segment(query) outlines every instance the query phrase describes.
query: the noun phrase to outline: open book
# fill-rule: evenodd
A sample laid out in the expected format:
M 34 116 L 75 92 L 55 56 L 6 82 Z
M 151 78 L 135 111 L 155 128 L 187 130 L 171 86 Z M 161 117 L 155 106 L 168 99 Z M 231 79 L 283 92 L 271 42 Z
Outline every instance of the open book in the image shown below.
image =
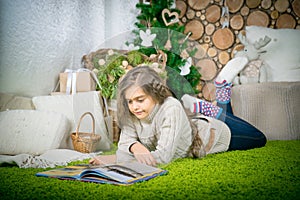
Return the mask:
M 159 168 L 153 167 L 143 164 L 136 162 L 129 162 L 125 163 L 98 165 L 93 165 L 83 164 L 54 169 L 42 172 L 37 173 L 36 176 L 41 177 L 45 177 L 56 178 L 64 180 L 75 180 L 88 182 L 101 183 L 113 184 L 118 185 L 129 185 L 134 183 L 148 180 L 167 173 L 167 171 Z

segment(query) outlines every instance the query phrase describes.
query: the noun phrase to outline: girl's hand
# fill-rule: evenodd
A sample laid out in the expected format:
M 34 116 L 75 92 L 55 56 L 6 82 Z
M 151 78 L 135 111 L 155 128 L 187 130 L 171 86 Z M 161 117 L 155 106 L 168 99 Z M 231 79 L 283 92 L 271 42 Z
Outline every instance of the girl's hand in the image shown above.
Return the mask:
M 97 165 L 110 164 L 116 163 L 116 155 L 99 155 L 101 156 L 96 156 L 93 158 L 89 160 L 89 163 L 93 165 Z
M 100 159 L 99 160 L 98 156 L 95 157 L 89 160 L 89 164 L 96 165 L 105 164 L 103 163 L 102 163 Z
M 136 142 L 131 146 L 130 150 L 134 155 L 138 162 L 152 166 L 156 166 L 157 165 L 156 161 L 150 152 L 145 146 L 138 142 Z

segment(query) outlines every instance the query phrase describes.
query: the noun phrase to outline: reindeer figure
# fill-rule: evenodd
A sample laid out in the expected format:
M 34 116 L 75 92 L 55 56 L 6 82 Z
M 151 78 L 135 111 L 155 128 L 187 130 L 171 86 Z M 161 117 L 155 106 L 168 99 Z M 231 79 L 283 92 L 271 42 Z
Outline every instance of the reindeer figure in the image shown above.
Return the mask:
M 223 68 L 216 78 L 216 82 L 222 82 L 225 80 L 228 82 L 232 82 L 236 85 L 237 84 L 244 83 L 248 83 L 248 77 L 242 73 L 245 67 L 249 62 L 253 60 L 260 59 L 263 54 L 267 52 L 263 47 L 265 47 L 271 40 L 272 39 L 266 36 L 265 36 L 263 40 L 261 37 L 261 39 L 253 44 L 250 44 L 242 34 L 239 34 L 238 36 L 241 42 L 244 46 L 244 49 L 240 51 L 236 52 L 234 58 L 229 61 Z M 261 66 L 260 73 L 259 82 L 266 82 L 267 80 L 267 70 L 266 72 L 267 65 L 262 67 Z M 240 76 L 236 75 L 240 74 Z
M 244 71 L 246 65 L 251 61 L 260 59 L 262 60 L 262 64 L 259 70 L 259 74 L 258 81 L 261 82 L 266 82 L 266 81 L 271 78 L 267 76 L 269 75 L 270 68 L 268 64 L 264 62 L 263 58 L 263 54 L 267 53 L 267 51 L 265 47 L 271 42 L 271 38 L 267 36 L 263 38 L 261 38 L 257 41 L 252 44 L 248 42 L 245 36 L 240 33 L 238 37 L 240 41 L 244 46 L 244 49 L 240 51 L 235 52 L 235 54 L 234 58 L 241 57 L 245 57 L 249 60 L 248 61 L 245 66 L 239 66 L 239 68 L 242 68 L 240 72 L 240 76 L 236 76 L 233 81 L 236 84 L 242 83 L 247 83 L 249 82 L 249 78 L 243 73 L 243 69 Z
M 246 36 L 240 34 L 238 37 L 244 46 L 244 49 L 235 53 L 234 57 L 224 66 L 215 79 L 216 84 L 222 83 L 225 81 L 228 83 L 232 83 L 236 85 L 248 83 L 271 82 L 293 82 L 300 81 L 300 30 L 294 29 L 274 29 L 265 27 L 253 26 L 245 26 Z M 250 71 L 251 67 L 256 67 L 255 70 Z
M 235 57 L 246 57 L 250 60 L 254 60 L 260 58 L 261 55 L 267 52 L 266 51 L 266 50 L 262 48 L 265 47 L 271 40 L 272 39 L 267 36 L 266 35 L 263 39 L 261 38 L 253 44 L 251 44 L 247 41 L 245 36 L 240 33 L 238 36 L 239 39 L 244 46 L 244 49 L 235 53 Z

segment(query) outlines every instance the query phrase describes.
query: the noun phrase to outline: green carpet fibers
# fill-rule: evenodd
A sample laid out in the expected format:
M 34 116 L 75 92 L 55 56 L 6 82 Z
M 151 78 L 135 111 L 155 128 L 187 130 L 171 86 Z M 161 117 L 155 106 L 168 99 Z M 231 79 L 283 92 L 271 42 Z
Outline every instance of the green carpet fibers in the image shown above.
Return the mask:
M 236 200 L 241 199 L 288 199 L 295 200 L 300 199 L 300 140 L 295 141 L 269 141 L 266 146 L 262 148 L 243 151 L 234 151 L 210 155 L 201 159 L 193 159 L 187 158 L 177 160 L 167 165 L 161 165 L 160 167 L 169 170 L 168 174 L 154 179 L 129 186 L 119 186 L 52 179 L 51 178 L 35 177 L 36 173 L 44 169 L 22 169 L 10 166 L 0 167 L 0 199 L 67 199 L 75 200 L 76 199 L 137 199 L 141 200 L 148 199 L 178 199 L 182 200 L 187 199 L 204 199 L 208 200 L 215 199 L 232 199 Z M 76 164 L 79 162 L 74 162 L 70 164 Z

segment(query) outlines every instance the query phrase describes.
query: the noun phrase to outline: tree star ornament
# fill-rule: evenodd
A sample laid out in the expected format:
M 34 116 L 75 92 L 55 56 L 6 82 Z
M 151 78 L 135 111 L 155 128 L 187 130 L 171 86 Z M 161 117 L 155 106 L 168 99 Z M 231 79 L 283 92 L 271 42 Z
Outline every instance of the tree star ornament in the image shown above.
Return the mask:
M 156 34 L 151 34 L 151 33 L 150 29 L 147 29 L 145 33 L 143 30 L 140 30 L 139 34 L 141 39 L 142 39 L 142 41 L 141 45 L 147 47 L 153 46 L 152 45 L 152 41 L 156 38 Z
M 178 68 L 181 70 L 180 75 L 183 76 L 188 75 L 190 72 L 190 68 L 192 64 L 192 58 L 191 57 L 187 58 L 185 65 Z

